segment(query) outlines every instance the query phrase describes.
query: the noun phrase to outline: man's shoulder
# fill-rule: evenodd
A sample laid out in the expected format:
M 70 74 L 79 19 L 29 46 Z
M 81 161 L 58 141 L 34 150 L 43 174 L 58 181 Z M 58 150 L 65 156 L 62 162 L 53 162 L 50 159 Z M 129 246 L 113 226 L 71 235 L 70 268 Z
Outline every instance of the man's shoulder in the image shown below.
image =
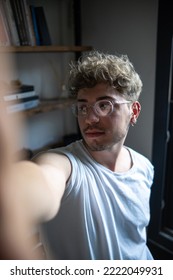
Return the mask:
M 82 157 L 83 159 L 85 152 L 84 154 L 82 142 L 81 140 L 77 140 L 65 146 L 63 146 L 51 149 L 46 152 L 51 153 L 57 155 L 63 155 L 67 157 L 70 161 L 71 163 L 74 162 L 79 163 L 79 160 L 80 162 Z
M 149 158 L 145 155 L 140 152 L 129 147 L 125 147 L 130 151 L 131 154 L 137 158 L 145 160 L 151 162 Z
M 151 161 L 144 155 L 139 152 L 134 150 L 130 148 L 129 147 L 130 154 L 131 152 L 132 157 L 136 170 L 139 173 L 137 174 L 142 174 L 147 178 L 149 182 L 149 186 L 151 186 L 153 182 L 154 176 L 154 167 Z
M 153 170 L 153 168 L 154 168 L 152 163 L 150 159 L 148 157 L 141 153 L 131 148 L 127 147 L 127 148 L 129 151 L 131 155 L 133 161 L 136 165 L 146 167 L 148 169 Z
M 82 148 L 81 141 L 82 140 L 79 140 L 75 141 L 67 145 L 55 148 L 49 150 L 49 152 L 54 153 L 69 153 L 73 154 L 78 153 L 81 148 Z

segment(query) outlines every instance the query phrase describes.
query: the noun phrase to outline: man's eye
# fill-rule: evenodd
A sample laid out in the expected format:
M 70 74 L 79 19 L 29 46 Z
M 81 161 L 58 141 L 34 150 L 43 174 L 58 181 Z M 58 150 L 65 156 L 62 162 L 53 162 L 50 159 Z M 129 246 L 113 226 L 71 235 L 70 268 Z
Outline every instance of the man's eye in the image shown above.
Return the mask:
M 99 108 L 103 111 L 108 109 L 110 106 L 108 103 L 101 103 L 100 105 L 99 103 Z
M 78 111 L 82 112 L 86 112 L 87 110 L 87 106 L 85 105 L 78 105 Z

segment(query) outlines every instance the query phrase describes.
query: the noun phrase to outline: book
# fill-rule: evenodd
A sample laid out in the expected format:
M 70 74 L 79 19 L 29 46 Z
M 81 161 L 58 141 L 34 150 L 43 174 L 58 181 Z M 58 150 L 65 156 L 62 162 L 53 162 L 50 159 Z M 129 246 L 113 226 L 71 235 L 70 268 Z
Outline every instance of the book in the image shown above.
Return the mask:
M 6 88 L 6 94 L 3 96 L 4 100 L 5 101 L 21 100 L 19 99 L 30 97 L 36 95 L 36 93 L 33 85 L 22 85 L 19 87 L 14 87 L 8 86 L 8 88 Z
M 41 6 L 37 7 L 34 7 L 35 10 L 36 22 L 38 30 L 39 37 L 40 43 L 40 45 L 51 45 L 51 39 L 48 27 L 47 21 L 45 15 L 44 8 Z
M 22 28 L 23 35 L 26 41 L 26 45 L 30 45 L 29 34 L 29 30 L 28 30 L 26 17 L 25 10 L 23 2 L 23 0 L 15 0 L 17 3 L 17 8 L 19 12 L 21 24 L 21 28 Z
M 39 104 L 39 96 L 37 95 L 23 99 L 21 99 L 21 101 L 17 103 L 13 102 L 12 102 L 6 106 L 7 113 L 11 113 L 18 112 L 26 110 L 37 107 Z
M 26 102 L 34 100 L 38 100 L 39 98 L 39 96 L 37 95 L 33 95 L 35 96 L 31 96 L 26 98 L 21 98 L 19 101 L 18 99 L 16 103 L 16 101 L 12 101 L 6 102 L 6 105 L 9 106 L 16 104 L 22 104 Z
M 4 9 L 2 5 L 2 2 L 0 2 L 0 46 L 7 46 L 11 45 L 11 43 L 9 31 L 6 19 L 6 17 Z
M 19 4 L 19 8 L 21 13 L 21 16 L 22 20 L 25 33 L 25 37 L 26 35 L 28 45 L 33 45 L 33 42 L 31 42 L 32 38 L 32 36 L 30 32 L 31 31 L 30 27 L 30 22 L 28 22 L 29 17 L 27 16 L 29 16 L 27 8 L 27 4 L 26 1 L 22 0 L 17 0 Z
M 36 44 L 36 40 L 34 30 L 32 19 L 31 11 L 27 0 L 23 0 L 22 4 L 23 2 L 24 13 L 26 16 L 26 23 L 28 31 L 29 37 L 30 45 L 35 46 Z
M 22 13 L 22 9 L 21 5 L 20 0 L 10 0 L 11 7 L 13 12 L 14 18 L 16 25 L 17 30 L 20 42 L 20 45 L 29 45 L 29 42 L 26 30 L 25 21 Z
M 21 101 L 19 100 L 30 97 L 37 95 L 36 94 L 35 90 L 31 90 L 31 91 L 22 92 L 18 93 L 14 93 L 9 95 L 8 93 L 8 95 L 4 95 L 4 101 L 11 101 L 15 100 L 16 102 L 18 99 L 19 103 Z
M 35 7 L 32 5 L 30 5 L 31 16 L 32 18 L 34 32 L 35 36 L 36 44 L 38 47 L 40 44 L 40 37 L 39 35 L 37 22 L 36 18 Z
M 2 4 L 4 7 L 4 9 L 5 13 L 9 28 L 11 37 L 11 44 L 15 46 L 19 46 L 20 44 L 20 42 L 17 30 L 16 25 L 14 18 L 13 12 L 11 7 L 10 0 L 2 0 Z

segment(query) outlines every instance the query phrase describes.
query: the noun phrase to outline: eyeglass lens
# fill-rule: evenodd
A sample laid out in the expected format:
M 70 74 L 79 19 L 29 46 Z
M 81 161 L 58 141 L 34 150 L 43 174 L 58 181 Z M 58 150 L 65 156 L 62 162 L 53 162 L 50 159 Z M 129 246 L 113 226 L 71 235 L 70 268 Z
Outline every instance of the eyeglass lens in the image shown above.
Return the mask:
M 109 101 L 103 100 L 105 101 L 100 100 L 102 101 L 98 101 L 93 105 L 88 105 L 84 103 L 77 103 L 73 105 L 73 112 L 78 116 L 85 116 L 87 115 L 90 108 L 92 108 L 97 115 L 102 116 L 106 116 L 110 114 L 112 112 L 113 108 L 113 104 Z

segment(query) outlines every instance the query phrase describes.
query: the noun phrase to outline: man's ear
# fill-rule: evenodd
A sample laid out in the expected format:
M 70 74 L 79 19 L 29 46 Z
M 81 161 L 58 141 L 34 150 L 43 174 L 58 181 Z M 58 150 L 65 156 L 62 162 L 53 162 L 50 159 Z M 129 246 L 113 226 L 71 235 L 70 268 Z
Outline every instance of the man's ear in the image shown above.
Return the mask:
M 141 110 L 141 106 L 139 102 L 137 101 L 135 101 L 132 105 L 132 114 L 130 122 L 133 127 L 136 123 L 139 116 Z

